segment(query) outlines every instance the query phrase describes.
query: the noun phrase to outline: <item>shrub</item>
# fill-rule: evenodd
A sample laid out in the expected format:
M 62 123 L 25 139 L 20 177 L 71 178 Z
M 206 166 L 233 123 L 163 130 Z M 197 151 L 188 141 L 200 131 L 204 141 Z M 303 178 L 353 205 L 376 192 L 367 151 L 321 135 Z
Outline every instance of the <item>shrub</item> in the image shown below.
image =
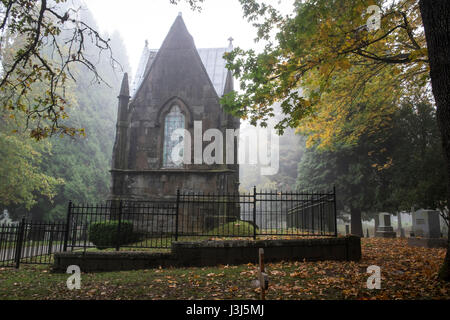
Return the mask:
M 97 248 L 102 250 L 107 248 L 116 247 L 118 239 L 120 241 L 120 245 L 125 245 L 139 241 L 140 237 L 138 233 L 133 230 L 133 223 L 127 220 L 121 221 L 120 230 L 120 235 L 118 232 L 118 227 L 119 221 L 113 220 L 114 221 L 97 222 L 90 225 L 88 231 L 89 241 L 91 241 Z
M 222 236 L 226 237 L 227 236 L 237 236 L 237 237 L 241 236 L 245 237 L 249 236 L 253 236 L 254 232 L 254 227 L 252 223 L 245 221 L 237 220 L 239 221 L 230 222 L 219 226 L 212 230 L 208 232 L 208 235 L 213 235 Z M 255 229 L 258 231 L 258 228 Z

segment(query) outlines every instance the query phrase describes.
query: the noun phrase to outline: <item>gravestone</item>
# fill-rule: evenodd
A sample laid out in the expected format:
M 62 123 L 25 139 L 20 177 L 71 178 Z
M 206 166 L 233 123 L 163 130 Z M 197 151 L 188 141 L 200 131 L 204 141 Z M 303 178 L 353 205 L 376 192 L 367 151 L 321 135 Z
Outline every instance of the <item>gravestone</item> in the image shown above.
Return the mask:
M 392 226 L 391 225 L 391 215 L 388 213 L 380 213 L 378 216 L 378 225 L 375 232 L 375 237 L 390 238 L 394 238 L 396 237 L 396 233 L 394 231 Z
M 445 248 L 447 245 L 447 240 L 442 238 L 441 239 L 440 220 L 440 215 L 438 211 L 432 210 L 428 210 L 420 209 L 412 214 L 413 216 L 412 237 L 408 239 L 408 243 L 410 246 L 414 246 L 430 248 Z
M 441 237 L 439 213 L 438 211 L 421 209 L 417 211 L 413 214 L 413 232 L 416 237 L 427 238 L 439 238 Z

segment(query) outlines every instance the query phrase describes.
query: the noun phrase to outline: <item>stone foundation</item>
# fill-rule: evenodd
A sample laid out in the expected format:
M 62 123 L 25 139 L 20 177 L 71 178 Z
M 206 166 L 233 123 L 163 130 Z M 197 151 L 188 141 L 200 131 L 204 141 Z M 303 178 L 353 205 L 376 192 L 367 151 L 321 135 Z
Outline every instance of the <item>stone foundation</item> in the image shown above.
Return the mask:
M 220 241 L 188 242 L 173 242 L 171 253 L 127 252 L 123 251 L 117 252 L 69 252 L 55 253 L 55 260 L 53 268 L 54 272 L 66 272 L 68 265 L 78 265 L 82 272 L 97 272 L 128 270 L 135 270 L 162 267 L 196 267 L 222 265 L 235 265 L 249 263 L 258 263 L 258 248 L 264 248 L 265 254 L 265 261 L 269 262 L 286 261 L 320 261 L 327 260 L 350 261 L 358 261 L 361 257 L 361 246 L 359 237 L 347 236 L 348 237 L 289 240 L 270 240 L 252 241 L 248 240 L 240 241 L 236 240 Z
M 411 237 L 413 238 L 408 238 L 408 245 L 411 246 L 417 247 L 434 248 L 447 248 L 448 242 L 448 240 L 443 238 L 419 238 Z
M 375 237 L 386 238 L 396 238 L 396 233 L 391 226 L 383 227 L 384 226 L 380 226 L 376 229 L 375 236 Z
M 384 238 L 396 238 L 396 232 L 384 231 L 376 231 L 375 233 L 375 237 Z

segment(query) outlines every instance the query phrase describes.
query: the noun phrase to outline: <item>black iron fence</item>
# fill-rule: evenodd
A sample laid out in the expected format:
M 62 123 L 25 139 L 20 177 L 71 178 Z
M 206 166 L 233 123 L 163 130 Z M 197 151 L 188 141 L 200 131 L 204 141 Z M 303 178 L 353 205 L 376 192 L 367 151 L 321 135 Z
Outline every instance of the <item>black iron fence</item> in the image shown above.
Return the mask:
M 64 247 L 64 251 L 97 247 L 114 248 L 118 250 L 120 247 L 147 248 L 169 248 L 176 228 L 176 203 L 172 202 L 146 202 L 124 201 L 109 201 L 103 204 L 97 205 L 82 204 L 80 205 L 69 203 L 66 227 L 68 231 L 65 235 Z
M 23 219 L 17 224 L 0 225 L 0 266 L 6 267 L 10 267 L 14 266 L 18 268 L 21 263 L 30 264 L 50 264 L 53 260 L 53 253 L 63 251 L 64 239 L 66 231 L 65 225 L 61 223 L 48 223 L 28 221 Z
M 336 203 L 335 189 L 325 192 L 299 192 L 257 191 L 255 187 L 253 192 L 234 194 L 206 194 L 177 192 L 176 196 L 163 201 L 109 201 L 100 205 L 79 204 L 69 203 L 66 223 L 45 223 L 22 220 L 19 224 L 0 226 L 0 266 L 17 266 L 21 263 L 39 264 L 52 263 L 52 253 L 70 250 L 87 250 L 93 248 L 121 250 L 119 248 L 170 248 L 172 241 L 194 241 L 202 239 L 227 238 L 246 238 L 253 239 L 283 236 L 303 237 L 308 236 L 337 236 Z
M 255 188 L 253 192 L 234 194 L 178 193 L 171 200 L 161 201 L 111 201 L 101 205 L 77 205 L 70 202 L 67 219 L 67 230 L 64 248 L 72 250 L 98 247 L 119 248 L 170 248 L 172 241 L 223 238 L 263 238 L 281 236 L 337 236 L 336 221 L 336 202 L 335 191 L 310 193 L 267 191 L 259 192 Z M 113 237 L 105 240 L 101 233 L 109 232 Z

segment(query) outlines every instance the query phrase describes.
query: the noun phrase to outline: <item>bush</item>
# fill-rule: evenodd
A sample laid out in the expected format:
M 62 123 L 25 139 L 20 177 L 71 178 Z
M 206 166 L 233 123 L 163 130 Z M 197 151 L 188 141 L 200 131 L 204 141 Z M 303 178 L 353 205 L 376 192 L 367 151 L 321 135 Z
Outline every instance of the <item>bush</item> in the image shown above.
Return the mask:
M 235 236 L 240 237 L 238 236 L 246 237 L 254 235 L 254 227 L 252 223 L 245 221 L 237 220 L 239 221 L 230 222 L 222 225 L 208 232 L 208 235 L 217 236 Z M 258 228 L 255 229 L 258 231 Z
M 118 239 L 120 241 L 120 245 L 125 245 L 136 242 L 140 240 L 140 235 L 133 230 L 133 223 L 130 221 L 121 221 L 120 230 L 120 236 L 118 232 L 118 227 L 119 221 L 115 220 L 111 221 L 100 222 L 94 223 L 89 226 L 88 233 L 89 240 L 99 249 L 104 249 L 109 248 L 116 247 Z

